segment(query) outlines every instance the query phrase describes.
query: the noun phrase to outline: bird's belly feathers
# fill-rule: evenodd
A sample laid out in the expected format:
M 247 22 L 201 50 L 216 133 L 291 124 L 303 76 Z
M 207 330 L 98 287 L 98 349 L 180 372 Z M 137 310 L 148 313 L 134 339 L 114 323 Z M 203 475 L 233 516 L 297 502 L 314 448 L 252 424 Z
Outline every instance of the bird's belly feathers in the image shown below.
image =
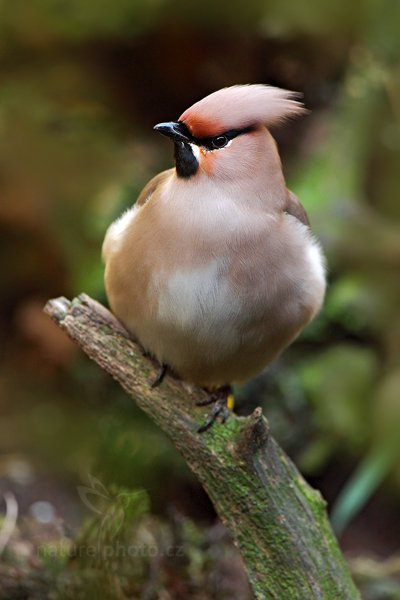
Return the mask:
M 238 330 L 245 310 L 243 300 L 237 297 L 227 275 L 223 259 L 212 258 L 207 264 L 200 266 L 178 268 L 166 275 L 155 275 L 152 282 L 153 289 L 159 290 L 156 320 L 165 326 L 174 330 L 177 336 L 182 336 L 188 340 L 184 342 L 189 352 L 193 342 L 200 347 L 200 351 L 203 355 L 210 353 L 229 354 L 238 344 L 239 334 Z
M 321 305 L 325 287 L 322 252 L 305 227 L 288 215 L 285 225 L 294 228 L 290 247 L 274 239 L 275 255 L 269 251 L 270 245 L 265 235 L 257 239 L 250 238 L 233 251 L 232 246 L 224 253 L 221 247 L 203 249 L 201 260 L 185 255 L 177 247 L 169 269 L 164 262 L 152 260 L 152 268 L 145 284 L 136 276 L 134 293 L 144 295 L 146 302 L 136 303 L 135 309 L 110 298 L 113 310 L 140 342 L 162 362 L 168 364 L 184 379 L 203 385 L 218 385 L 245 380 L 257 374 L 287 346 L 313 317 Z M 164 253 L 158 248 L 158 257 Z

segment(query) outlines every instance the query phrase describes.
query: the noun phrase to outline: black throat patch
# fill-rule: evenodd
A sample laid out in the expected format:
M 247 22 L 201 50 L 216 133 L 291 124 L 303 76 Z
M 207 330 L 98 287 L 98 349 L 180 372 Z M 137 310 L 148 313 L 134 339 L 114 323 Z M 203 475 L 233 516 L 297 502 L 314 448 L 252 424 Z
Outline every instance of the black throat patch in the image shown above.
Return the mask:
M 199 163 L 193 153 L 192 149 L 189 144 L 181 141 L 178 141 L 174 143 L 175 150 L 174 155 L 175 159 L 176 171 L 178 176 L 184 178 L 188 178 L 196 174 L 199 167 Z

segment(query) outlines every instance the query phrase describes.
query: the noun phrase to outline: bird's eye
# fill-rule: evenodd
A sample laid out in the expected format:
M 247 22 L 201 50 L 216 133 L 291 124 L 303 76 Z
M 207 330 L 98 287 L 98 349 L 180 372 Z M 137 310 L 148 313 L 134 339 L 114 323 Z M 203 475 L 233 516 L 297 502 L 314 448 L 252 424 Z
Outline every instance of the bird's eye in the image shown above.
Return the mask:
M 221 135 L 212 139 L 212 147 L 215 149 L 220 149 L 227 145 L 228 141 L 229 141 L 227 136 L 223 135 Z

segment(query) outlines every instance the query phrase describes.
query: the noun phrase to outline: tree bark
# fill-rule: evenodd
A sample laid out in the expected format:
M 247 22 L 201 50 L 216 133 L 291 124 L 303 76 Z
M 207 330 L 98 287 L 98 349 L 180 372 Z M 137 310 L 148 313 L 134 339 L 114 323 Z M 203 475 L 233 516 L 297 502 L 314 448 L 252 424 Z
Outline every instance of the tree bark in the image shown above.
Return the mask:
M 229 530 L 243 557 L 255 599 L 298 600 L 324 599 L 328 600 L 355 599 L 359 597 L 326 515 L 325 502 L 318 491 L 312 489 L 270 434 L 268 424 L 258 407 L 249 418 L 230 416 L 225 424 L 215 423 L 211 429 L 201 434 L 196 431 L 204 419 L 206 409 L 201 409 L 194 404 L 205 397 L 205 392 L 167 376 L 159 388 L 151 389 L 148 382 L 155 374 L 157 367 L 130 338 L 122 326 L 109 311 L 84 294 L 72 301 L 62 298 L 50 300 L 45 307 L 46 312 L 99 366 L 112 375 L 145 412 L 168 434 L 209 495 L 221 520 Z

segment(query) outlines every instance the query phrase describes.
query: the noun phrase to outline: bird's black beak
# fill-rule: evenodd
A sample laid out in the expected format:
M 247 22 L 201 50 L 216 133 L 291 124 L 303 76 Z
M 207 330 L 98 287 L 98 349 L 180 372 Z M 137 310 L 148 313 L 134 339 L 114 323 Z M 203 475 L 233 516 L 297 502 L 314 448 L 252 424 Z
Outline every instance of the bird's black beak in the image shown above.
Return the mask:
M 175 164 L 178 177 L 188 178 L 196 174 L 199 164 L 193 152 L 191 144 L 196 143 L 187 126 L 182 122 L 176 121 L 178 122 L 166 122 L 155 125 L 154 130 L 172 139 L 175 147 Z
M 193 141 L 189 131 L 187 127 L 184 123 L 177 121 L 179 122 L 166 122 L 160 123 L 154 126 L 154 129 L 163 135 L 170 138 L 176 142 L 184 142 L 189 143 Z

